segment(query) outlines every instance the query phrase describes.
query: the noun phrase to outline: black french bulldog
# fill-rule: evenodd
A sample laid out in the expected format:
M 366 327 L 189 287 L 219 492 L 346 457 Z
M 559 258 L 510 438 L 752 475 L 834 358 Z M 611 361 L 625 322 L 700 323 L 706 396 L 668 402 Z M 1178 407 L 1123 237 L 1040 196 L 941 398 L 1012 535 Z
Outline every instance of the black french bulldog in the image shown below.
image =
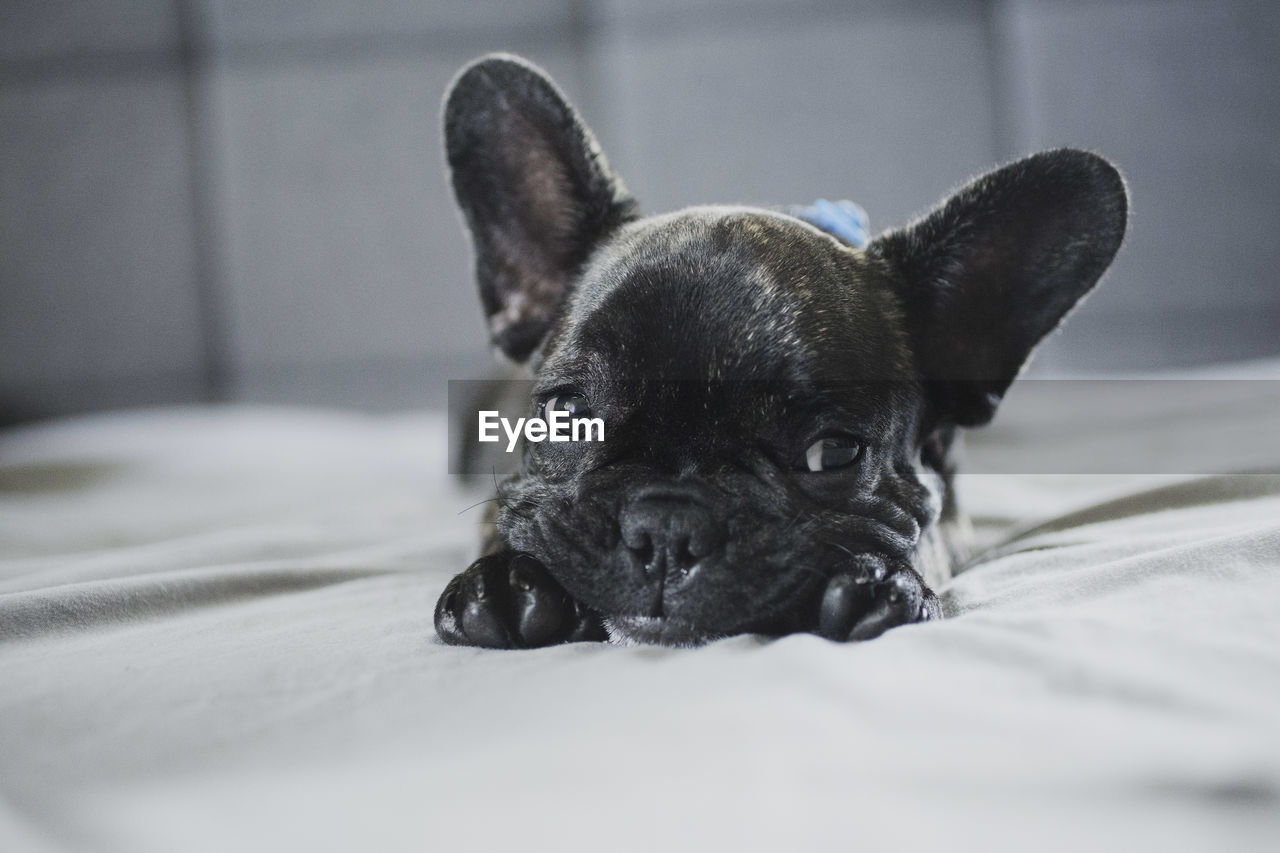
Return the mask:
M 1036 154 L 980 177 L 913 224 L 880 235 L 863 252 L 792 215 L 749 207 L 699 207 L 643 218 L 579 116 L 544 73 L 519 57 L 492 54 L 462 69 L 447 97 L 443 124 L 454 189 L 473 239 L 479 287 L 493 342 L 510 358 L 533 366 L 535 413 L 555 409 L 604 419 L 605 441 L 529 444 L 522 472 L 499 487 L 495 532 L 478 560 L 448 584 L 435 610 L 436 631 L 448 643 L 515 649 L 582 640 L 692 645 L 733 634 L 811 632 L 839 641 L 870 639 L 895 626 L 941 616 L 934 592 L 963 554 L 966 523 L 952 495 L 953 451 L 958 428 L 984 425 L 1037 343 L 1092 289 L 1118 250 L 1127 223 L 1124 180 L 1110 163 L 1088 152 L 1063 149 Z

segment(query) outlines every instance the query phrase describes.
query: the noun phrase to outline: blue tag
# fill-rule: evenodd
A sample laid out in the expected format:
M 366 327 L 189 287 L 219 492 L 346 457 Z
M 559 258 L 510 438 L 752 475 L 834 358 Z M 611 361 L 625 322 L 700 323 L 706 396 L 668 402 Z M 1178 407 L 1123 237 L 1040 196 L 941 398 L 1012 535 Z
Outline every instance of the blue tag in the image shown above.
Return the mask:
M 864 209 L 852 201 L 844 200 L 833 202 L 820 198 L 811 205 L 805 206 L 793 206 L 786 208 L 785 212 L 837 237 L 856 248 L 865 249 L 869 242 L 869 219 Z

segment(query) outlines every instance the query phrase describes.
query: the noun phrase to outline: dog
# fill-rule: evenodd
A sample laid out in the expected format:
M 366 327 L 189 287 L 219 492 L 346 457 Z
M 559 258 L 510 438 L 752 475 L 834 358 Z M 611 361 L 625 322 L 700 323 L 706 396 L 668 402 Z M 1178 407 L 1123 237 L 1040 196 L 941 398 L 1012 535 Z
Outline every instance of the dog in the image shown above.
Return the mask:
M 967 524 L 951 488 L 960 430 L 986 424 L 1034 348 L 1098 282 L 1123 241 L 1129 204 L 1124 180 L 1113 165 L 1093 153 L 1064 148 L 1031 155 L 975 179 L 918 220 L 875 237 L 865 248 L 784 211 L 710 205 L 644 217 L 575 109 L 544 72 L 519 57 L 494 53 L 461 69 L 445 98 L 444 133 L 453 189 L 474 245 L 476 278 L 493 345 L 533 373 L 532 413 L 598 418 L 607 428 L 603 441 L 527 443 L 521 470 L 499 487 L 493 532 L 476 561 L 447 585 L 434 611 L 436 630 L 445 643 L 524 649 L 583 640 L 692 646 L 731 635 L 811 632 L 836 641 L 865 641 L 895 627 L 941 617 L 936 590 L 965 556 Z

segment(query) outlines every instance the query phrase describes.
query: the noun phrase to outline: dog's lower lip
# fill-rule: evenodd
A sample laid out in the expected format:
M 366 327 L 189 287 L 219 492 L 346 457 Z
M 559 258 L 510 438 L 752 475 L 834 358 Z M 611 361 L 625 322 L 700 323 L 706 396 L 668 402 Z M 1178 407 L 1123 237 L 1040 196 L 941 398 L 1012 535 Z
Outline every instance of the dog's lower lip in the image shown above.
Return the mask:
M 690 624 L 681 620 L 663 616 L 624 615 L 611 617 L 605 621 L 611 642 L 622 644 L 642 643 L 675 646 L 694 646 L 701 645 L 716 639 L 717 635 L 709 634 L 700 631 Z
M 723 631 L 708 631 L 687 619 L 662 613 L 647 615 L 616 615 L 605 619 L 605 626 L 611 642 L 621 645 L 648 644 L 681 647 L 696 647 L 737 633 L 759 633 L 769 636 L 785 634 L 807 629 L 799 626 L 804 622 L 808 602 L 824 588 L 828 577 L 816 571 L 809 571 L 799 577 L 797 583 L 775 599 L 782 604 L 766 608 L 751 621 Z

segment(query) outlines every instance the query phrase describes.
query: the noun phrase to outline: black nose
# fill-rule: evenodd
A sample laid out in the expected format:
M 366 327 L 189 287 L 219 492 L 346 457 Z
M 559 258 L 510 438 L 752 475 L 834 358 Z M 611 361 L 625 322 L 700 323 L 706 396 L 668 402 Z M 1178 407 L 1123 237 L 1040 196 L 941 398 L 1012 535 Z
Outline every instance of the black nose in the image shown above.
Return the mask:
M 646 575 L 653 578 L 667 576 L 677 580 L 690 577 L 700 561 L 716 552 L 722 539 L 719 525 L 708 509 L 693 500 L 663 497 L 642 499 L 632 504 L 620 520 L 621 539 L 643 568 Z

